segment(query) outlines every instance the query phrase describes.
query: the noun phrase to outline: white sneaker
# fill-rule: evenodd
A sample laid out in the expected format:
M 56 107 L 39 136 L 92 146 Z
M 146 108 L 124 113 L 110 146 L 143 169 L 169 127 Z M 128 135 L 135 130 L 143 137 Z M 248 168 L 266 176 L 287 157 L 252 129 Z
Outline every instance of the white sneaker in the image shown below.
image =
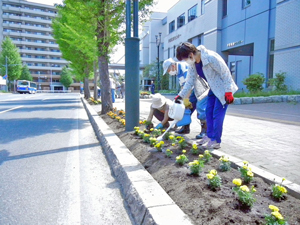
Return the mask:
M 217 143 L 216 140 L 212 141 L 210 140 L 204 147 L 207 149 L 217 149 L 221 148 L 220 143 Z
M 211 140 L 208 136 L 204 136 L 200 141 L 196 142 L 198 145 L 203 145 L 211 141 Z

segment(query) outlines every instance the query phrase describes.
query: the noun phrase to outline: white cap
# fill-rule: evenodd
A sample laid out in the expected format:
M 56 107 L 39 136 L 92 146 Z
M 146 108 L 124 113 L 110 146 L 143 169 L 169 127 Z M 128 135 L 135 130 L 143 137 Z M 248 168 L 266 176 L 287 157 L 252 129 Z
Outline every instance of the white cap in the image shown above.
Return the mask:
M 166 98 L 159 93 L 155 93 L 157 94 L 152 95 L 152 108 L 156 108 L 155 109 L 162 107 L 165 104 L 166 100 Z
M 168 58 L 170 59 L 165 60 L 163 64 L 163 68 L 164 72 L 163 70 L 163 75 L 166 74 L 167 70 L 169 69 L 170 65 L 175 63 L 175 62 L 172 58 Z

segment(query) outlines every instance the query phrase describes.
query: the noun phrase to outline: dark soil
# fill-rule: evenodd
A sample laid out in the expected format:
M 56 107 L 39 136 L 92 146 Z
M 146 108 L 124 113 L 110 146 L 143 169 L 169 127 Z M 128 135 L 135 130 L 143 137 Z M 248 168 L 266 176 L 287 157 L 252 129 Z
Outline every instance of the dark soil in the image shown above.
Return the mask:
M 234 224 L 243 225 L 265 224 L 264 216 L 270 213 L 269 205 L 276 205 L 280 210 L 280 212 L 290 225 L 300 224 L 300 200 L 288 195 L 285 200 L 279 201 L 275 200 L 271 195 L 271 185 L 267 183 L 259 177 L 254 177 L 254 179 L 248 186 L 254 185 L 257 191 L 254 195 L 256 201 L 251 209 L 242 207 L 232 189 L 235 185 L 231 182 L 235 178 L 240 178 L 240 172 L 236 169 L 232 168 L 230 171 L 222 172 L 218 170 L 219 162 L 218 158 L 213 158 L 210 162 L 206 164 L 199 176 L 191 176 L 187 164 L 181 167 L 174 162 L 177 155 L 181 154 L 180 148 L 175 149 L 165 141 L 167 148 L 171 149 L 174 153 L 170 158 L 165 157 L 165 153 L 157 152 L 155 148 L 145 143 L 132 132 L 125 132 L 124 126 L 120 124 L 117 120 L 111 118 L 107 115 L 101 115 L 102 118 L 135 156 L 140 162 L 176 203 L 190 218 L 195 224 L 214 225 Z M 212 169 L 216 169 L 222 180 L 222 185 L 220 189 L 215 191 L 210 190 L 207 180 L 206 175 Z M 189 161 L 193 161 L 199 157 L 189 153 L 191 146 L 186 148 Z

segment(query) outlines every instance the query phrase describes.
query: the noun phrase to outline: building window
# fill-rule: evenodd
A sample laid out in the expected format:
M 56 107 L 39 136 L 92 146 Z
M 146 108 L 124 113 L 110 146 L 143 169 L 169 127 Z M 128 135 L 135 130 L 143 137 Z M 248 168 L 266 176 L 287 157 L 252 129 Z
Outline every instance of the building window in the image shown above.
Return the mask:
M 169 33 L 173 33 L 171 32 L 175 31 L 175 20 L 173 20 L 173 21 L 169 23 Z
M 269 65 L 268 78 L 270 78 L 268 79 L 273 78 L 274 64 L 274 56 L 275 40 L 273 39 L 271 40 L 270 41 L 270 50 L 269 61 Z
M 177 29 L 181 27 L 185 24 L 185 13 L 184 13 L 178 17 L 177 18 Z
M 227 16 L 227 0 L 223 0 L 222 11 L 222 16 L 223 18 Z
M 197 17 L 197 3 L 196 5 L 189 9 L 188 12 L 188 22 L 192 21 L 193 20 Z
M 204 15 L 205 11 L 205 0 L 201 0 L 201 15 Z
M 251 3 L 251 0 L 243 0 L 243 8 L 244 8 L 248 7 Z

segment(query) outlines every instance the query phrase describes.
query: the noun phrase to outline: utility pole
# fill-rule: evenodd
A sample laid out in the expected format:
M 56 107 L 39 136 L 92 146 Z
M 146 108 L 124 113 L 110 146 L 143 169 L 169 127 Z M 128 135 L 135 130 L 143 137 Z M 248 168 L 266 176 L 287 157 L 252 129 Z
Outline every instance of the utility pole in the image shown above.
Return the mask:
M 126 95 L 125 100 L 125 111 L 126 113 L 125 118 L 126 122 L 125 129 L 127 131 L 132 131 L 135 126 L 138 126 L 139 122 L 139 49 L 138 26 L 138 0 L 133 0 L 133 37 L 131 37 L 131 0 L 126 0 L 126 27 L 125 50 L 125 91 Z

